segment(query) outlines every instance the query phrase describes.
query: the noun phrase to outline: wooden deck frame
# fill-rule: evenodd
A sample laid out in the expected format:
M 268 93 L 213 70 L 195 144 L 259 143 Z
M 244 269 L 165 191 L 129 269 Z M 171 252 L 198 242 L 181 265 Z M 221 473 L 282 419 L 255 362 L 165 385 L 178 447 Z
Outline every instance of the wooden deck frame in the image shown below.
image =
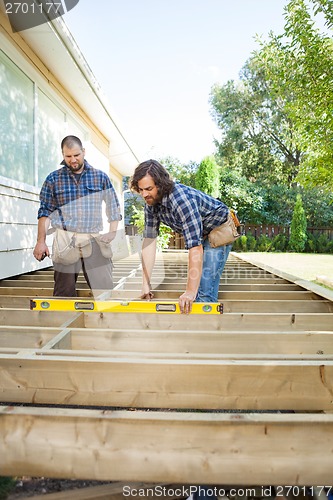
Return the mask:
M 333 463 L 332 451 L 333 361 L 333 296 L 317 287 L 267 269 L 263 272 L 232 255 L 219 289 L 225 303 L 225 314 L 200 324 L 197 317 L 166 315 L 32 312 L 28 310 L 28 297 L 51 295 L 52 270 L 33 273 L 23 279 L 9 280 L 9 287 L 0 284 L 0 359 L 0 445 L 4 452 L 0 454 L 0 468 L 5 474 L 92 479 L 215 484 L 323 484 L 329 480 Z M 187 258 L 186 253 L 170 253 L 171 258 L 156 264 L 157 298 L 176 298 L 182 290 Z M 131 298 L 140 291 L 140 267 L 137 258 L 118 265 L 119 285 L 114 293 L 119 298 Z M 79 296 L 88 297 L 90 292 L 79 281 Z M 7 401 L 28 404 L 28 407 L 5 407 Z M 259 411 L 292 411 L 308 413 L 249 413 Z M 82 407 L 104 406 L 105 411 L 83 410 Z M 137 411 L 116 411 L 109 408 L 120 406 Z M 79 405 L 74 410 L 64 409 L 63 405 Z M 50 406 L 38 409 L 39 404 Z M 92 465 L 88 474 L 87 462 Z M 232 413 L 219 413 L 223 409 Z
M 121 481 L 169 482 L 195 484 L 207 484 L 263 485 L 274 484 L 287 485 L 331 484 L 333 437 L 333 415 L 315 414 L 219 414 L 210 413 L 103 411 L 94 410 L 5 407 L 0 410 L 0 445 L 7 452 L 0 455 L 0 469 L 5 475 L 22 474 L 34 476 L 59 477 Z
M 171 408 L 271 410 L 282 410 L 313 411 L 333 409 L 333 355 L 320 360 L 313 356 L 292 356 L 290 360 L 272 356 L 239 359 L 235 356 L 230 359 L 211 357 L 203 355 L 186 359 L 182 356 L 164 355 L 139 356 L 89 357 L 85 352 L 81 356 L 63 352 L 49 354 L 45 351 L 41 353 L 30 352 L 26 357 L 19 355 L 2 354 L 0 382 L 2 401 L 42 404 L 100 406 L 114 406 L 144 408 Z

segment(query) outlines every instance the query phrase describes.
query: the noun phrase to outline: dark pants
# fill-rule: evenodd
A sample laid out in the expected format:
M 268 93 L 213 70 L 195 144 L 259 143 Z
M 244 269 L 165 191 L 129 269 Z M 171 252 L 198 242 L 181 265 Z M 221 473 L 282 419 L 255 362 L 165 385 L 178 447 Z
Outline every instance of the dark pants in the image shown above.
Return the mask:
M 217 496 L 216 495 L 212 495 L 213 489 L 213 487 L 207 486 L 200 486 L 198 491 L 194 493 L 193 494 L 193 500 L 217 500 Z M 209 492 L 210 494 L 210 495 L 208 494 Z
M 78 259 L 79 261 L 70 265 L 66 265 L 54 263 L 54 290 L 53 295 L 63 297 L 77 297 L 76 284 L 77 278 L 81 269 L 88 285 L 93 292 L 97 294 L 102 292 L 111 290 L 113 288 L 112 269 L 113 269 L 112 260 L 103 256 L 97 243 L 92 239 L 92 253 L 90 257 Z

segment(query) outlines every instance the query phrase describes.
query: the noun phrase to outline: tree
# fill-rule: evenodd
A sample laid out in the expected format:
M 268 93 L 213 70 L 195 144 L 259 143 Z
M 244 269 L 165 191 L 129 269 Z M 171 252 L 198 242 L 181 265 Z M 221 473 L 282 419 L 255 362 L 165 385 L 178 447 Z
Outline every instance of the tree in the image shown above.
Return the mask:
M 220 183 L 219 174 L 219 167 L 215 160 L 215 157 L 209 156 L 202 160 L 196 173 L 195 182 L 196 188 L 214 197 L 219 197 L 219 181 Z
M 172 178 L 176 181 L 181 183 L 192 187 L 196 187 L 195 182 L 196 172 L 198 168 L 198 164 L 194 162 L 190 162 L 187 164 L 182 163 L 177 159 L 170 156 L 166 156 L 168 157 L 157 159 L 168 171 Z
M 264 191 L 261 187 L 249 181 L 243 176 L 237 170 L 222 166 L 220 172 L 220 193 L 219 198 L 228 206 L 236 210 L 239 217 L 242 222 L 255 223 L 260 219 L 263 209 L 263 205 L 264 199 L 263 195 Z
M 301 152 L 299 148 L 293 124 L 285 112 L 285 101 L 277 100 L 269 88 L 264 69 L 257 58 L 251 58 L 242 69 L 240 82 L 229 81 L 223 86 L 215 85 L 212 89 L 210 97 L 212 115 L 221 131 L 222 138 L 221 142 L 215 141 L 218 148 L 217 155 L 220 161 L 229 166 L 240 169 L 241 173 L 254 182 L 258 181 L 262 184 L 281 182 L 292 184 L 298 172 L 301 159 Z
M 300 194 L 297 195 L 290 230 L 289 249 L 294 252 L 303 252 L 306 244 L 307 236 L 306 230 L 307 226 L 306 218 L 304 210 L 302 203 L 302 198 Z
M 325 16 L 328 25 L 332 26 L 333 14 L 333 5 L 331 1 L 325 0 L 313 0 L 311 8 L 305 0 L 291 0 L 285 10 L 286 25 L 284 34 L 278 36 L 271 34 L 269 42 L 261 44 L 261 49 L 257 54 L 257 58 L 265 68 L 265 74 L 277 98 L 286 101 L 285 109 L 290 120 L 294 123 L 302 150 L 305 152 L 304 157 L 297 180 L 305 185 L 326 187 L 327 191 L 332 191 L 333 183 L 332 169 L 333 155 L 333 107 L 332 90 L 333 68 L 333 40 L 328 36 L 320 32 L 315 23 L 315 16 L 320 11 Z

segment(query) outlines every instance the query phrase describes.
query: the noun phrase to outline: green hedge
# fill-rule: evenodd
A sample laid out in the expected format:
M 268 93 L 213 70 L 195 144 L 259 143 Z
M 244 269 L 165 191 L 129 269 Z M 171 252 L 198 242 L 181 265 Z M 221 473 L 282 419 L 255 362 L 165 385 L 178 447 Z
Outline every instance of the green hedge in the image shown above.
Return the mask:
M 290 251 L 289 246 L 289 240 L 287 236 L 283 234 L 280 234 L 271 238 L 265 235 L 261 235 L 259 238 L 255 239 L 251 232 L 246 235 L 243 235 L 234 242 L 233 247 L 233 251 L 248 252 L 283 252 Z M 316 253 L 333 254 L 333 240 L 329 240 L 327 236 L 323 234 L 315 236 L 311 233 L 307 233 L 307 237 L 303 253 Z
M 13 489 L 16 484 L 16 480 L 15 478 L 2 476 L 1 478 L 0 476 L 0 500 L 6 500 L 8 495 Z

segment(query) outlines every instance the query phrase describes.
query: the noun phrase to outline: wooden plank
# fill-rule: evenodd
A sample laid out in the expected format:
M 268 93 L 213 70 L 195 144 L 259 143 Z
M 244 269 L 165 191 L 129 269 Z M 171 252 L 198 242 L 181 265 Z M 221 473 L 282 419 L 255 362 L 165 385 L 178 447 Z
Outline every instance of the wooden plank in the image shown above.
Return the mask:
M 262 301 L 269 300 L 301 300 L 305 301 L 316 300 L 322 300 L 322 297 L 309 291 L 298 289 L 289 291 L 287 290 L 283 291 L 265 290 L 251 290 L 253 291 L 232 289 L 226 290 L 223 287 L 219 293 L 218 297 L 219 301 L 228 300 L 258 300 Z M 113 290 L 111 297 L 115 299 L 132 299 L 141 295 L 141 289 L 139 286 L 136 290 Z M 169 290 L 165 291 L 161 290 L 154 290 L 154 299 L 178 299 L 180 292 L 179 290 Z M 2 303 L 2 299 L 0 294 L 0 306 Z
M 41 355 L 45 357 L 61 357 L 62 360 L 75 357 L 78 361 L 80 358 L 85 360 L 93 358 L 107 358 L 112 361 L 116 359 L 135 360 L 142 362 L 147 359 L 156 361 L 159 360 L 165 361 L 170 360 L 186 360 L 229 361 L 231 360 L 236 363 L 243 360 L 256 361 L 269 361 L 276 362 L 285 361 L 302 362 L 304 366 L 309 361 L 318 361 L 326 363 L 333 360 L 333 354 L 324 355 L 320 354 L 258 354 L 236 354 L 188 353 L 184 354 L 180 353 L 166 353 L 146 352 L 140 353 L 133 351 L 123 351 L 111 352 L 96 350 L 95 351 L 77 350 L 73 351 L 67 347 L 48 350 L 44 347 L 40 349 L 14 349 L 21 352 L 29 350 L 30 357 L 37 357 Z
M 10 327 L 0 327 L 0 347 L 7 347 L 30 348 L 38 348 L 42 347 L 48 343 L 51 339 L 59 333 L 59 329 L 51 330 L 50 331 L 45 328 L 35 328 L 23 327 L 25 328 L 18 327 L 14 328 Z
M 70 350 L 72 345 L 71 338 L 71 333 L 70 329 L 66 328 L 65 328 L 57 335 L 52 337 L 41 349 L 41 351 L 47 351 L 52 349 L 54 350 L 65 349 Z
M 323 442 L 327 451 L 333 449 L 333 415 L 252 414 L 237 413 L 230 414 L 166 412 L 139 412 L 109 411 L 5 407 L 0 412 L 0 440 L 1 444 L 0 467 L 3 475 L 19 475 L 123 481 L 171 482 L 181 484 L 233 484 L 237 485 L 270 484 L 330 484 L 333 461 L 333 453 L 323 453 Z
M 249 280 L 256 279 L 254 280 L 261 279 L 265 280 L 269 279 L 280 280 L 279 277 L 264 271 L 261 272 L 254 269 L 255 270 L 242 271 L 232 270 L 223 272 L 223 280 L 225 281 L 231 279 L 245 279 Z M 163 281 L 163 283 L 168 284 L 175 284 L 179 283 L 183 285 L 187 283 L 187 273 L 182 273 L 176 271 L 166 274 L 154 274 L 152 277 L 152 281 L 159 282 Z M 133 277 L 129 277 L 125 280 L 129 283 L 133 284 L 131 283 L 142 284 L 142 275 L 137 273 Z M 113 273 L 115 277 L 116 276 L 122 277 L 125 275 Z
M 0 325 L 25 326 L 33 326 L 46 328 L 49 327 L 59 327 L 64 323 L 73 320 L 75 317 L 76 313 L 72 312 L 49 312 L 47 317 L 42 310 L 39 312 L 22 309 L 0 309 Z
M 0 295 L 0 308 L 10 309 L 14 308 L 15 309 L 29 309 L 30 305 L 30 298 L 27 296 L 6 296 Z
M 272 278 L 266 277 L 268 278 L 229 278 L 225 279 L 223 277 L 220 282 L 220 287 L 222 287 L 226 284 L 233 284 L 240 285 L 238 284 L 261 285 L 270 285 L 289 284 L 289 282 L 280 278 Z M 172 282 L 162 283 L 158 286 L 166 290 L 171 289 L 179 289 L 179 282 L 177 281 Z M 132 282 L 125 283 L 127 289 L 135 289 L 141 286 L 141 281 L 137 280 L 139 281 L 131 283 Z M 16 285 L 8 284 L 8 286 L 14 286 Z
M 185 331 L 177 330 L 173 331 L 151 330 L 146 331 L 138 330 L 94 329 L 71 329 L 71 349 L 76 350 L 85 350 L 89 351 L 100 350 L 107 352 L 126 351 L 164 353 L 214 353 L 255 354 L 333 354 L 333 332 L 318 332 L 290 331 L 274 333 L 265 331 L 261 332 L 221 332 L 201 330 L 191 331 Z
M 289 290 L 281 291 L 277 290 L 277 291 L 268 290 L 264 291 L 258 291 L 254 290 L 250 291 L 243 291 L 232 290 L 228 291 L 221 291 L 219 295 L 219 299 L 234 300 L 255 300 L 259 301 L 274 300 L 301 300 L 305 301 L 316 300 L 322 300 L 322 297 L 312 292 L 305 290 L 287 291 Z
M 323 331 L 333 331 L 333 315 L 329 313 L 298 313 L 294 314 L 290 313 L 228 313 L 217 316 L 210 316 L 209 321 L 205 320 L 205 330 L 208 331 L 267 331 L 311 331 L 319 329 Z M 92 313 L 84 314 L 85 327 L 92 328 L 136 329 L 149 330 L 191 330 L 202 329 L 202 324 L 197 319 L 195 315 L 165 315 L 134 314 L 128 315 L 120 313 L 115 314 L 109 313 L 101 313 L 103 314 Z M 51 312 L 41 312 L 38 314 L 51 314 Z
M 252 291 L 260 290 L 258 291 L 270 290 L 274 291 L 281 290 L 302 290 L 301 286 L 290 283 L 275 283 L 273 279 L 271 283 L 258 283 L 257 281 L 249 280 L 230 280 L 227 282 L 220 282 L 219 291 L 230 290 L 238 290 Z M 162 283 L 157 287 L 152 289 L 155 290 L 164 291 L 175 290 L 177 294 L 181 290 L 184 288 L 179 286 L 176 282 L 175 284 L 170 283 L 166 284 Z M 128 284 L 124 283 L 125 290 L 141 290 L 141 285 L 137 284 Z
M 105 358 L 45 355 L 27 359 L 3 354 L 1 358 L 0 383 L 0 400 L 4 402 L 21 402 L 39 404 L 136 407 L 149 408 L 244 409 L 297 410 L 332 410 L 333 390 L 333 362 L 321 358 L 317 361 L 273 360 L 255 360 L 155 359 L 123 357 L 109 357 Z
M 15 280 L 5 279 L 0 282 L 0 286 L 2 287 L 11 288 L 15 288 L 17 287 L 25 289 L 29 289 L 31 285 L 30 281 L 20 280 Z M 54 281 L 52 280 L 47 281 L 43 280 L 34 280 L 33 283 L 34 283 L 34 287 L 39 288 L 44 288 L 52 289 L 53 291 L 53 287 Z M 84 289 L 88 288 L 88 286 L 85 281 L 80 283 L 80 288 Z
M 33 344 L 28 343 L 25 347 L 36 348 L 40 347 L 38 340 L 45 330 L 49 336 L 50 343 L 45 345 L 43 349 L 59 348 L 64 335 L 69 338 L 66 346 L 62 343 L 61 348 L 70 350 L 74 356 L 79 351 L 89 351 L 87 354 L 103 351 L 109 356 L 113 353 L 120 352 L 153 353 L 182 353 L 187 355 L 191 353 L 200 353 L 231 354 L 238 356 L 242 354 L 325 355 L 333 354 L 333 332 L 295 332 L 289 331 L 277 333 L 271 332 L 235 332 L 180 331 L 176 330 L 167 332 L 156 330 L 143 331 L 139 330 L 91 329 L 73 328 L 69 330 L 70 334 L 64 333 L 57 339 L 59 329 L 48 327 L 47 329 L 31 327 L 12 327 L 8 326 L 0 328 L 0 340 L 2 333 L 7 333 L 10 342 L 3 341 L 2 349 L 11 345 L 15 348 L 22 348 L 27 334 L 28 338 L 36 336 L 37 342 Z M 24 339 L 20 338 L 23 332 Z
M 16 298 L 16 296 L 28 298 L 36 296 L 41 297 L 52 297 L 53 293 L 53 282 L 52 287 L 48 288 L 24 287 L 19 286 L 14 288 L 12 287 L 0 287 L 0 298 L 1 302 L 4 299 L 10 301 L 10 297 Z M 92 295 L 91 291 L 86 289 L 85 290 L 78 287 L 77 289 L 79 297 L 91 297 Z M 5 299 L 5 297 L 9 297 L 9 299 Z
M 258 300 L 227 300 L 229 299 L 223 301 L 224 313 L 236 312 L 249 313 L 247 312 L 276 313 L 281 312 L 285 313 L 290 312 L 295 313 L 299 312 L 314 313 L 322 313 L 333 312 L 333 302 L 324 299 L 315 301 L 291 300 L 264 300 L 266 301 Z M 333 316 L 332 318 L 332 324 L 333 322 Z

